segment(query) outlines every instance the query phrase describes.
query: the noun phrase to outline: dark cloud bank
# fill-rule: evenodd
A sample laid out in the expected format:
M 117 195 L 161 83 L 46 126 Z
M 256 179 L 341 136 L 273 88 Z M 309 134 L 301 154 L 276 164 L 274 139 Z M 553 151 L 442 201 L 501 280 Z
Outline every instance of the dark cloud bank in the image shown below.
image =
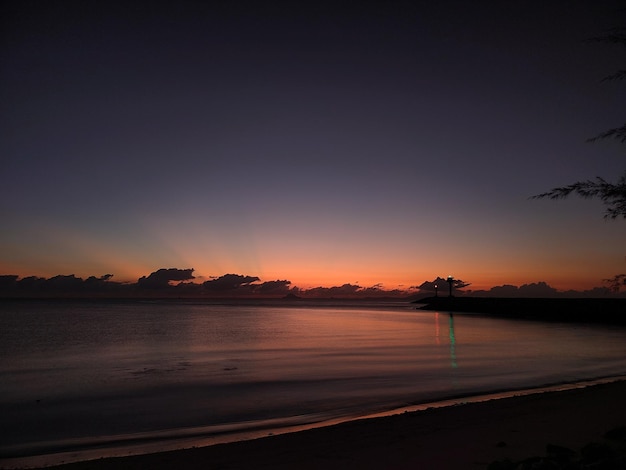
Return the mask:
M 71 275 L 59 275 L 49 278 L 32 276 L 21 278 L 16 275 L 0 275 L 0 298 L 11 298 L 92 297 L 97 298 L 143 298 L 147 297 L 170 298 L 243 299 L 271 298 L 304 299 L 385 299 L 413 300 L 434 295 L 436 290 L 442 297 L 450 292 L 447 280 L 439 277 L 410 288 L 388 290 L 379 285 L 369 287 L 347 284 L 339 286 L 304 289 L 292 285 L 290 280 L 261 281 L 260 277 L 235 274 L 227 274 L 202 282 L 197 282 L 192 269 L 163 268 L 140 278 L 135 282 L 116 282 L 111 273 L 99 277 L 91 276 L 85 279 Z M 546 297 L 608 297 L 615 296 L 626 297 L 626 292 L 614 293 L 607 287 L 599 287 L 585 291 L 558 291 L 543 281 L 520 286 L 508 285 L 495 286 L 489 290 L 469 290 L 469 283 L 456 279 L 453 285 L 453 295 L 460 296 L 541 298 Z

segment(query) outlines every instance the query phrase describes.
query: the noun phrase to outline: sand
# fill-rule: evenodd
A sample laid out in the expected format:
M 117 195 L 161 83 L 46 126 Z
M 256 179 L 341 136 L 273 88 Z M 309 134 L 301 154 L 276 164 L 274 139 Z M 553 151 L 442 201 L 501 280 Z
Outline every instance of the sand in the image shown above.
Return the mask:
M 50 468 L 70 470 L 147 469 L 383 469 L 486 469 L 490 463 L 507 459 L 518 461 L 536 455 L 546 455 L 546 444 L 562 446 L 578 451 L 589 442 L 602 442 L 607 431 L 626 425 L 626 380 L 577 389 L 508 398 L 348 422 L 333 426 L 233 443 L 143 455 L 78 462 Z

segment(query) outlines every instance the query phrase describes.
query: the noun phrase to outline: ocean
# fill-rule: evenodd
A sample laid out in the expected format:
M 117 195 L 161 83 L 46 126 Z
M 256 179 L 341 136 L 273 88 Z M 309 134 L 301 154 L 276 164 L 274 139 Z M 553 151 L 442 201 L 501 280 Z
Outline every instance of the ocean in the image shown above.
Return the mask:
M 0 459 L 28 458 L 39 454 L 76 455 L 107 455 L 107 449 L 170 448 L 201 445 L 254 432 L 262 436 L 289 426 L 301 426 L 368 415 L 415 405 L 497 392 L 508 392 L 626 375 L 626 328 L 618 327 L 504 319 L 471 314 L 420 311 L 408 303 L 368 304 L 333 302 L 214 303 L 183 301 L 1 301 L 0 310 Z

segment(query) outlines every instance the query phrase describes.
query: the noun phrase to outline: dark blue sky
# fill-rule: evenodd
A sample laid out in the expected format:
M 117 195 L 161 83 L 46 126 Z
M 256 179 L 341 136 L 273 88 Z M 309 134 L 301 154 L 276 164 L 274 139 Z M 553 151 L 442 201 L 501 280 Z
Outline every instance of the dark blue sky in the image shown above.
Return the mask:
M 78 2 L 7 1 L 2 4 L 1 92 L 2 96 L 0 268 L 7 274 L 51 276 L 55 274 L 98 275 L 114 272 L 116 280 L 134 280 L 161 267 L 194 268 L 200 278 L 232 273 L 292 281 L 300 287 L 357 283 L 368 286 L 380 283 L 391 289 L 450 274 L 472 281 L 476 288 L 543 280 L 559 288 L 589 288 L 626 268 L 624 222 L 603 222 L 601 205 L 594 201 L 530 201 L 527 197 L 553 187 L 596 176 L 615 178 L 623 171 L 624 147 L 612 142 L 586 144 L 585 138 L 623 123 L 626 91 L 619 83 L 600 83 L 601 78 L 624 66 L 624 50 L 585 40 L 626 22 L 622 2 L 309 2 Z

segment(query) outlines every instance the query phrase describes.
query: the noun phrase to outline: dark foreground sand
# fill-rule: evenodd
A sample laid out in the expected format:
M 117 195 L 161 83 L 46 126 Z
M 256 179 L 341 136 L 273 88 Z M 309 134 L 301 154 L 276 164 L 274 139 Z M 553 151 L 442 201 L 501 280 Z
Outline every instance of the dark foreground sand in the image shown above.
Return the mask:
M 491 462 L 507 459 L 517 462 L 532 456 L 546 456 L 546 444 L 562 446 L 578 451 L 589 442 L 608 442 L 603 436 L 606 432 L 626 425 L 626 380 L 579 389 L 502 399 L 357 421 L 312 430 L 208 447 L 120 458 L 113 458 L 69 464 L 53 468 L 66 469 L 283 469 L 486 469 Z M 592 468 L 626 468 L 614 463 L 606 466 Z

